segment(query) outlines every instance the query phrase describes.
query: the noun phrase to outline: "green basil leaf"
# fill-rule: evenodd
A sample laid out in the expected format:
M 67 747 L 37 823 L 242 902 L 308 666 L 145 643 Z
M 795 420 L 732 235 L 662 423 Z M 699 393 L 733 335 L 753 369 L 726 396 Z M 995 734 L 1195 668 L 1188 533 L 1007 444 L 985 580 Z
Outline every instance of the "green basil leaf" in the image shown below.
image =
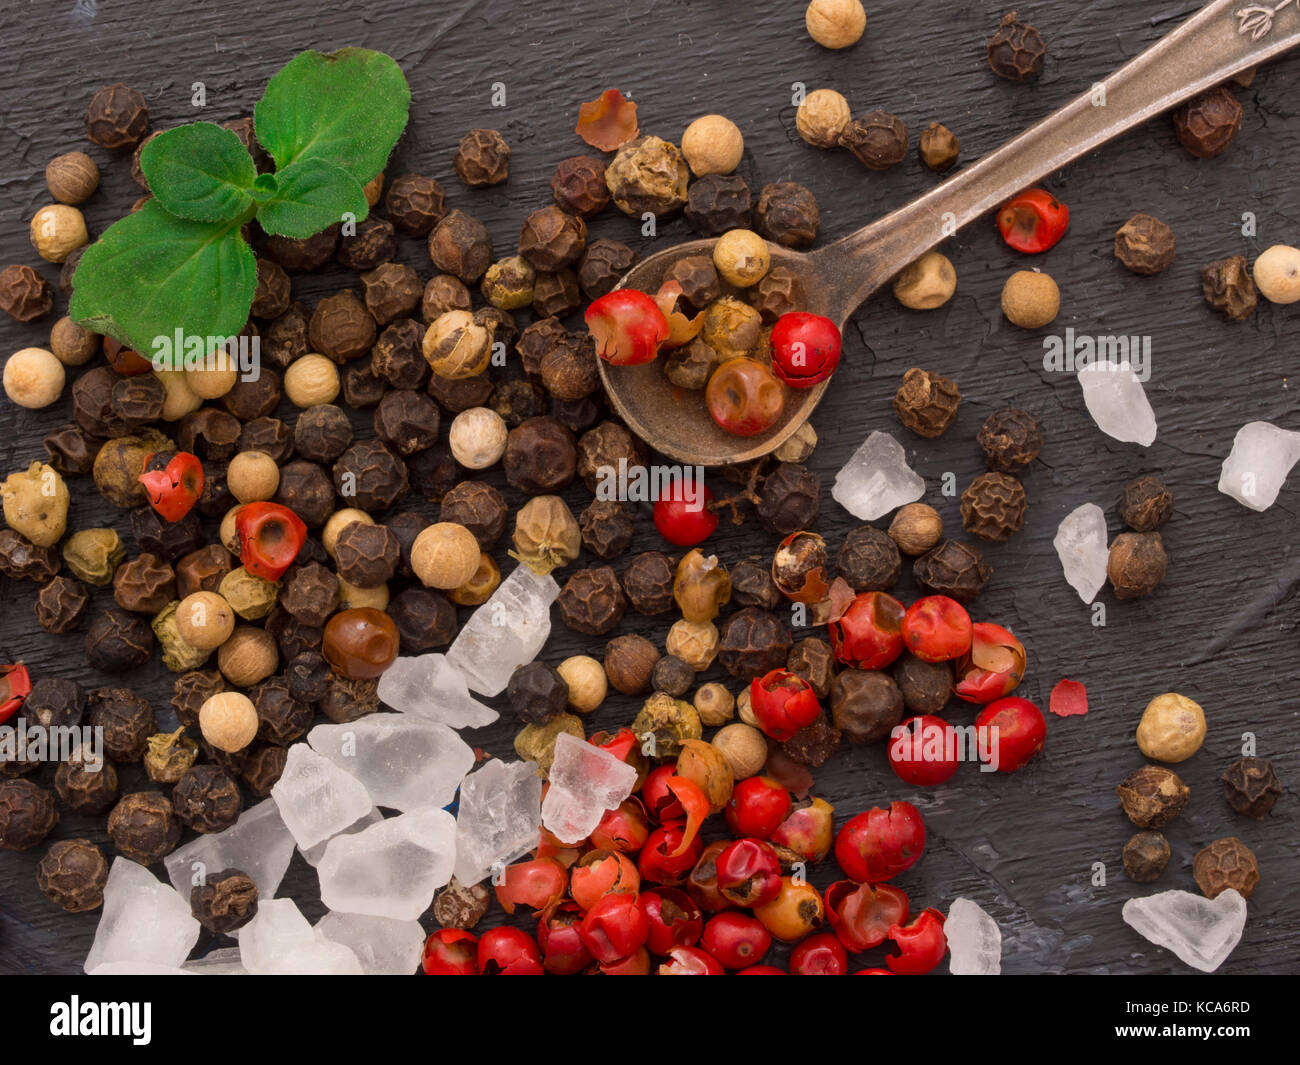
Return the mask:
M 160 205 L 172 214 L 182 218 L 208 222 L 221 222 L 239 218 L 249 207 L 252 201 L 249 192 L 257 178 L 256 168 L 250 156 L 234 133 L 212 123 L 200 122 L 165 131 L 147 142 L 141 153 L 140 163 L 150 189 Z
M 369 209 L 362 186 L 344 170 L 318 159 L 302 159 L 278 171 L 276 197 L 259 207 L 257 216 L 259 224 L 269 233 L 294 238 L 310 237 L 343 220 L 344 214 L 351 214 L 356 222 L 365 219 Z
M 363 49 L 348 48 L 329 54 L 310 51 L 299 54 L 271 79 L 263 96 L 253 109 L 257 141 L 273 158 L 279 171 L 306 158 L 322 160 L 342 169 L 363 185 L 383 169 L 390 153 L 407 124 L 411 92 L 399 65 L 386 54 Z
M 116 339 L 147 358 L 172 350 L 178 329 L 186 338 L 203 337 L 208 352 L 240 332 L 247 320 L 256 285 L 256 257 L 241 235 L 239 221 L 216 223 L 176 218 L 154 200 L 150 200 L 139 210 L 116 222 L 84 253 L 76 269 L 69 315 L 83 326 Z

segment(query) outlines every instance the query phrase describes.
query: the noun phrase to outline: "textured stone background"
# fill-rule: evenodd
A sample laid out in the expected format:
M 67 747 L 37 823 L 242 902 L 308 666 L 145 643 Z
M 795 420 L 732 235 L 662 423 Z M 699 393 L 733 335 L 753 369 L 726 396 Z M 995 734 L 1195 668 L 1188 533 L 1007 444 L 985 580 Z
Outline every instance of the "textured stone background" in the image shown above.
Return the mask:
M 854 521 L 828 496 L 833 475 L 872 428 L 898 433 L 951 529 L 960 525 L 956 501 L 939 493 L 945 472 L 963 489 L 983 467 L 973 437 L 988 413 L 1013 403 L 1038 414 L 1049 442 L 1025 481 L 1032 505 L 1022 534 L 986 552 L 997 572 L 974 613 L 1010 626 L 1029 646 L 1031 672 L 1019 692 L 1042 704 L 1062 675 L 1086 682 L 1092 710 L 1086 718 L 1050 719 L 1046 751 L 1020 774 L 992 777 L 968 768 L 934 791 L 903 787 L 887 767 L 883 747 L 843 750 L 817 773 L 817 789 L 844 817 L 898 797 L 922 807 L 930 833 L 925 859 L 899 879 L 918 909 L 965 895 L 985 906 L 1003 928 L 1006 972 L 1189 972 L 1121 924 L 1119 907 L 1131 894 L 1190 887 L 1190 857 L 1212 838 L 1237 833 L 1257 852 L 1263 872 L 1243 941 L 1223 972 L 1293 971 L 1300 912 L 1291 787 L 1263 825 L 1233 815 L 1216 781 L 1249 730 L 1292 788 L 1300 773 L 1296 747 L 1296 484 L 1260 515 L 1216 492 L 1219 466 L 1239 425 L 1257 418 L 1300 429 L 1288 378 L 1296 364 L 1295 313 L 1266 305 L 1246 324 L 1226 323 L 1200 301 L 1198 269 L 1209 260 L 1300 240 L 1300 204 L 1291 167 L 1300 138 L 1298 61 L 1283 58 L 1239 94 L 1246 112 L 1241 136 L 1223 158 L 1198 162 L 1180 149 L 1163 117 L 1114 142 L 1046 182 L 1073 207 L 1071 235 L 1041 261 L 1062 285 L 1063 309 L 1055 330 L 1151 335 L 1155 369 L 1147 390 L 1161 424 L 1158 440 L 1146 450 L 1107 439 L 1090 422 L 1073 378 L 1043 372 L 1041 338 L 1009 327 L 998 313 L 1001 282 L 1023 263 L 983 220 L 948 243 L 960 289 L 948 307 L 924 315 L 903 310 L 885 293 L 854 316 L 837 385 L 813 421 L 823 440 L 812 461 L 826 492 L 819 528 L 835 547 Z M 37 262 L 26 240 L 27 219 L 47 200 L 42 168 L 54 153 L 86 147 L 80 117 L 94 88 L 120 79 L 146 93 L 156 127 L 248 114 L 269 75 L 300 49 L 359 45 L 388 51 L 403 65 L 414 91 L 411 124 L 388 172 L 418 169 L 444 181 L 451 203 L 482 217 L 507 253 L 526 212 L 547 202 L 553 164 L 585 149 L 572 132 L 578 102 L 616 85 L 638 101 L 642 129 L 674 140 L 697 114 L 722 111 L 742 126 L 748 147 L 741 171 L 754 187 L 783 178 L 808 183 L 822 203 L 823 238 L 839 237 L 927 189 L 937 180 L 913 158 L 887 174 L 868 174 L 849 156 L 808 149 L 795 135 L 791 83 L 839 88 L 858 112 L 880 107 L 899 113 L 915 135 L 933 119 L 949 124 L 972 161 L 1087 87 L 1194 11 L 1195 3 L 1043 0 L 1022 10 L 1050 43 L 1045 75 L 1030 87 L 998 82 L 985 67 L 983 41 L 1002 13 L 994 4 L 872 2 L 867 38 L 844 54 L 817 49 L 803 32 L 801 2 L 652 2 L 388 4 L 126 3 L 22 5 L 6 13 L 11 39 L 29 42 L 0 67 L 0 262 Z M 1101 503 L 1118 533 L 1115 501 L 1125 480 L 1148 471 L 1167 479 L 1178 501 L 1165 537 L 1172 562 L 1166 585 L 1147 601 L 1119 603 L 1103 590 L 1107 625 L 1099 629 L 1062 577 L 1050 542 L 1060 518 L 1085 500 Z M 1136 888 L 1123 876 L 1118 853 L 1132 829 L 1114 802 L 1113 785 L 1142 761 L 1131 734 L 1147 700 L 1174 689 L 1203 703 L 1211 726 L 1203 750 L 1180 768 L 1194 801 L 1169 832 L 1175 856 L 1160 883 Z M 77 972 L 94 935 L 97 915 L 65 916 L 39 895 L 32 871 L 43 850 L 0 856 L 0 972 Z M 83 665 L 80 636 L 46 637 L 33 622 L 34 585 L 1 580 L 0 597 L 12 607 L 0 622 L 0 658 L 94 686 L 109 682 Z M 941 441 L 922 441 L 900 429 L 888 405 L 900 376 L 914 364 L 955 377 L 966 398 L 955 425 Z M 1178 261 L 1159 278 L 1135 279 L 1111 258 L 1112 232 L 1136 210 L 1161 216 L 1178 234 Z M 466 190 L 449 165 L 458 137 L 473 125 L 501 128 L 513 150 L 509 183 L 488 191 Z M 0 465 L 7 473 L 43 456 L 40 439 L 72 412 L 70 396 L 44 413 L 1 408 Z M 125 160 L 91 148 L 106 177 L 86 211 L 92 232 L 102 232 L 138 195 Z M 724 561 L 769 555 L 776 541 L 750 521 L 711 542 Z M 680 220 L 645 242 L 627 218 L 608 212 L 591 229 L 649 251 L 688 236 Z M 83 483 L 74 492 L 73 527 L 128 523 Z M 313 871 L 296 857 L 284 887 L 313 919 L 321 914 Z M 131 679 L 170 724 L 170 678 L 155 664 Z M 296 281 L 295 296 L 310 302 L 352 280 L 334 269 Z M 0 321 L 3 351 L 45 341 L 47 323 L 23 326 Z M 636 702 L 614 696 L 592 718 L 590 730 L 629 723 Z M 557 627 L 545 660 L 603 646 Z M 510 758 L 513 727 L 503 723 L 474 737 L 487 751 Z M 103 843 L 101 823 L 66 814 L 53 838 L 87 835 Z M 666 621 L 630 618 L 619 628 L 663 639 Z M 406 241 L 402 257 L 430 273 L 422 241 Z M 190 107 L 192 82 L 206 82 L 207 109 Z M 663 546 L 646 522 L 633 550 Z M 1258 238 L 1242 237 L 1241 214 L 1257 215 Z M 492 83 L 507 86 L 506 108 L 490 107 Z M 1107 886 L 1091 886 L 1092 863 L 1107 863 Z M 142 787 L 139 767 L 126 768 L 124 791 Z M 589 500 L 580 485 L 566 493 L 576 510 Z M 426 501 L 409 497 L 398 506 L 437 513 Z M 895 591 L 912 597 L 910 575 Z

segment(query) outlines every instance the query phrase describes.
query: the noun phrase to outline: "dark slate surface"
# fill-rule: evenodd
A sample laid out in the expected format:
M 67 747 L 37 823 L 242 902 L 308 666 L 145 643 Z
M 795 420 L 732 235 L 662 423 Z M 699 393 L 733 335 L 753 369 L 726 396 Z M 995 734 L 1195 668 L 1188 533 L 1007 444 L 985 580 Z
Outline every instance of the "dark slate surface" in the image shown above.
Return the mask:
M 1219 466 L 1239 425 L 1257 418 L 1300 429 L 1289 380 L 1295 365 L 1294 312 L 1266 306 L 1246 324 L 1227 323 L 1201 303 L 1197 271 L 1206 261 L 1300 239 L 1300 206 L 1289 164 L 1300 141 L 1298 62 L 1283 58 L 1243 91 L 1244 130 L 1224 158 L 1197 162 L 1177 146 L 1166 118 L 1149 123 L 1049 180 L 1074 211 L 1070 237 L 1040 262 L 1062 285 L 1063 311 L 1054 329 L 1151 336 L 1155 370 L 1147 391 L 1161 424 L 1157 443 L 1145 450 L 1111 441 L 1091 424 L 1073 378 L 1043 371 L 1041 338 L 1009 327 L 998 312 L 1002 280 L 1023 263 L 984 221 L 949 242 L 960 291 L 946 308 L 923 315 L 902 310 L 886 293 L 871 300 L 851 322 L 840 381 L 814 419 L 822 441 L 812 461 L 827 493 L 819 526 L 835 547 L 854 521 L 828 497 L 833 474 L 872 428 L 899 433 L 950 528 L 960 526 L 956 500 L 940 494 L 945 473 L 962 489 L 982 469 L 974 434 L 988 413 L 1012 403 L 1038 414 L 1049 442 L 1025 480 L 1031 504 L 1024 532 L 987 552 L 997 572 L 975 614 L 1007 624 L 1029 645 L 1031 673 L 1019 692 L 1043 704 L 1062 675 L 1086 682 L 1092 710 L 1086 718 L 1050 719 L 1047 750 L 1021 774 L 988 776 L 969 767 L 934 791 L 901 786 L 878 747 L 840 751 L 815 777 L 842 818 L 899 797 L 922 808 L 931 834 L 924 860 L 898 879 L 918 908 L 970 896 L 1003 927 L 1006 972 L 1188 972 L 1173 956 L 1146 943 L 1120 922 L 1121 903 L 1132 894 L 1192 885 L 1190 857 L 1210 839 L 1237 833 L 1257 852 L 1263 872 L 1243 941 L 1223 971 L 1249 973 L 1293 971 L 1300 914 L 1291 789 L 1262 825 L 1233 815 L 1216 780 L 1250 731 L 1291 786 L 1300 774 L 1293 737 L 1296 621 L 1295 483 L 1268 513 L 1254 514 L 1216 491 Z M 900 113 L 913 133 L 939 119 L 959 134 L 967 161 L 989 150 L 1132 56 L 1195 8 L 1191 2 L 1042 2 L 1023 12 L 1049 39 L 1048 68 L 1035 86 L 1000 83 L 985 68 L 982 43 L 1001 13 L 994 4 L 873 2 L 866 40 L 842 55 L 814 47 L 802 29 L 802 5 L 788 2 L 517 4 L 488 0 L 439 5 L 192 3 L 168 5 L 85 1 L 7 11 L 11 39 L 31 42 L 1 66 L 0 261 L 36 263 L 25 237 L 28 218 L 47 200 L 42 168 L 54 153 L 86 147 L 80 117 L 94 88 L 121 79 L 146 93 L 156 126 L 247 114 L 270 74 L 300 49 L 352 44 L 387 50 L 402 63 L 414 90 L 411 125 L 388 173 L 417 168 L 445 182 L 451 203 L 482 217 L 507 253 L 526 212 L 549 201 L 547 181 L 558 159 L 585 150 L 572 132 L 578 102 L 616 84 L 639 102 L 642 129 L 674 140 L 698 113 L 724 112 L 740 124 L 748 144 L 741 171 L 755 187 L 781 178 L 807 182 L 822 203 L 824 239 L 842 235 L 933 185 L 914 157 L 888 174 L 866 174 L 850 156 L 808 149 L 795 134 L 791 83 L 839 88 L 858 112 L 879 107 Z M 1062 577 L 1050 542 L 1060 518 L 1085 500 L 1101 503 L 1118 533 L 1115 501 L 1125 480 L 1145 472 L 1165 477 L 1178 498 L 1166 539 L 1172 563 L 1166 585 L 1148 600 L 1120 603 L 1105 589 L 1106 626 L 1098 627 Z M 1143 762 L 1131 735 L 1144 704 L 1169 689 L 1202 702 L 1210 725 L 1205 747 L 1180 769 L 1194 800 L 1169 832 L 1175 857 L 1157 885 L 1137 888 L 1123 876 L 1118 851 L 1133 830 L 1115 804 L 1113 785 Z M 0 972 L 76 972 L 90 946 L 97 915 L 65 916 L 39 895 L 32 871 L 43 850 L 0 856 Z M 110 681 L 83 666 L 80 636 L 46 637 L 32 620 L 35 585 L 5 582 L 0 657 L 93 686 Z M 915 364 L 955 377 L 966 398 L 954 427 L 938 442 L 908 436 L 891 415 L 890 399 L 903 370 Z M 1139 209 L 1164 218 L 1178 234 L 1178 261 L 1159 278 L 1135 279 L 1111 258 L 1113 230 Z M 459 135 L 472 126 L 500 127 L 513 148 L 510 182 L 487 192 L 466 190 L 449 165 Z M 0 467 L 11 472 L 42 456 L 41 436 L 71 416 L 70 397 L 39 414 L 2 405 Z M 106 176 L 86 214 L 99 233 L 137 197 L 126 160 L 91 147 Z M 713 539 L 723 561 L 770 553 L 775 541 L 752 520 Z M 646 242 L 627 218 L 609 212 L 591 228 L 648 250 L 688 236 L 680 220 Z M 123 515 L 77 484 L 71 524 L 126 526 Z M 313 871 L 296 858 L 285 886 L 313 920 L 321 914 Z M 169 678 L 157 664 L 131 678 L 170 723 Z M 336 269 L 297 280 L 296 295 L 310 302 L 351 279 Z M 47 323 L 23 326 L 0 322 L 4 351 L 45 341 Z M 614 696 L 592 718 L 590 729 L 628 724 L 636 701 Z M 545 660 L 603 647 L 557 627 Z M 101 824 L 67 814 L 53 836 L 105 839 Z M 487 751 L 510 758 L 512 728 L 503 724 L 475 737 Z M 631 618 L 620 628 L 662 639 L 667 622 Z M 422 242 L 406 241 L 402 257 L 429 273 Z M 193 82 L 206 83 L 207 108 L 190 106 Z M 662 546 L 646 523 L 634 549 Z M 489 106 L 494 82 L 505 84 L 507 107 Z M 1257 217 L 1258 237 L 1242 236 L 1242 213 Z M 125 791 L 141 786 L 138 766 L 123 771 Z M 1096 862 L 1106 863 L 1106 886 L 1092 885 Z M 565 493 L 577 509 L 588 497 L 579 486 Z M 409 497 L 401 506 L 437 513 L 427 502 Z M 907 576 L 896 591 L 906 599 L 916 592 Z

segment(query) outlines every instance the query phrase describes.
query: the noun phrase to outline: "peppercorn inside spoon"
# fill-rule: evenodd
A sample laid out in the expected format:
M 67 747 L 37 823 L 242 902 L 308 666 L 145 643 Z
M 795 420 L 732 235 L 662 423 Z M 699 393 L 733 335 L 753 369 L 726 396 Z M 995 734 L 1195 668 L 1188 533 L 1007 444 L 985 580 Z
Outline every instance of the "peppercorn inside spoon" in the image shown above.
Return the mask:
M 808 299 L 804 310 L 830 318 L 842 331 L 854 311 L 869 296 L 917 258 L 1026 187 L 1131 128 L 1244 71 L 1300 44 L 1300 6 L 1242 8 L 1240 0 L 1215 0 L 1088 91 L 982 159 L 959 170 L 927 194 L 871 224 L 820 249 L 805 254 L 769 243 L 772 269 L 785 268 L 800 281 Z M 656 362 L 618 366 L 600 360 L 600 375 L 613 407 L 629 428 L 657 451 L 684 464 L 711 466 L 747 462 L 774 451 L 808 419 L 834 379 L 789 392 L 780 418 L 762 434 L 742 438 L 725 431 L 711 418 L 701 391 L 686 392 L 675 387 Z M 656 294 L 669 267 L 685 258 L 712 255 L 716 239 L 690 241 L 647 257 L 625 276 L 618 287 Z

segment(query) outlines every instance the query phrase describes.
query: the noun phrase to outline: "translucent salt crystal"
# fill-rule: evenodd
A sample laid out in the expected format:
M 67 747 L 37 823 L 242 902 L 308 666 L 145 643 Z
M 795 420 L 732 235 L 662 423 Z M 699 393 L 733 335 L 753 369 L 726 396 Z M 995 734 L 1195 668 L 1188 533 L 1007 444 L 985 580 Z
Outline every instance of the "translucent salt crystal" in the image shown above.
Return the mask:
M 1247 913 L 1245 899 L 1234 889 L 1226 889 L 1213 900 L 1186 891 L 1172 890 L 1126 901 L 1122 912 L 1123 920 L 1149 941 L 1171 951 L 1185 963 L 1203 972 L 1214 972 L 1238 944 L 1244 929 Z
M 271 792 L 285 824 L 301 849 L 306 850 L 344 830 L 369 811 L 375 805 L 365 788 L 358 779 L 304 743 L 297 743 L 290 747 L 284 770 Z
M 512 673 L 519 666 L 532 661 L 541 650 L 550 632 L 550 607 L 559 594 L 559 586 L 551 576 L 539 576 L 525 565 L 519 565 L 502 582 L 490 598 L 472 614 L 457 636 L 447 655 L 447 662 L 463 676 L 469 688 L 482 695 L 496 695 L 505 689 Z
M 239 947 L 241 964 L 251 975 L 362 975 L 362 967 L 354 953 L 346 946 L 319 936 L 291 899 L 274 899 L 260 902 L 256 916 L 240 930 Z
M 394 710 L 455 728 L 476 728 L 488 725 L 498 720 L 500 714 L 472 697 L 461 673 L 448 663 L 445 654 L 431 653 L 423 655 L 397 658 L 379 678 L 378 699 Z
M 951 904 L 943 927 L 950 952 L 950 973 L 954 975 L 998 975 L 1001 971 L 1001 934 L 998 925 L 982 908 L 969 899 L 957 898 Z
M 294 849 L 294 839 L 282 819 L 279 808 L 273 799 L 266 799 L 245 810 L 231 827 L 220 832 L 200 835 L 182 845 L 164 860 L 166 871 L 174 887 L 187 900 L 193 887 L 204 882 L 208 876 L 229 869 L 238 869 L 252 878 L 262 899 L 274 898 L 287 869 Z
M 925 481 L 908 466 L 904 447 L 891 434 L 873 431 L 836 476 L 832 492 L 834 499 L 853 515 L 864 521 L 874 520 L 905 504 L 919 500 L 925 493 Z
M 201 925 L 192 916 L 189 901 L 170 885 L 160 881 L 145 867 L 119 856 L 112 862 L 104 890 L 104 900 L 95 938 L 84 964 L 87 973 L 109 964 L 147 967 L 180 968 L 198 939 Z
M 184 968 L 153 963 L 125 961 L 103 963 L 88 971 L 89 976 L 143 976 L 147 975 L 166 976 L 177 975 L 186 976 L 194 974 Z
M 594 830 L 606 811 L 615 808 L 631 794 L 637 775 L 636 769 L 600 748 L 563 732 L 555 743 L 555 757 L 548 775 L 550 786 L 541 806 L 543 825 L 564 843 L 578 843 Z
M 1287 431 L 1267 422 L 1258 421 L 1245 424 L 1236 434 L 1231 452 L 1223 462 L 1218 489 L 1252 510 L 1264 511 L 1274 503 L 1292 468 L 1300 457 L 1300 432 Z
M 332 910 L 405 920 L 416 920 L 429 906 L 436 890 L 448 882 L 455 863 L 455 820 L 444 810 L 427 808 L 392 817 L 355 834 L 339 836 L 331 840 L 318 869 L 322 902 Z
M 321 724 L 311 730 L 307 738 L 313 750 L 358 780 L 377 806 L 405 811 L 429 806 L 445 806 L 453 800 L 463 777 L 472 769 L 475 759 L 473 751 L 450 727 L 399 713 L 375 713 L 345 724 Z
M 1107 526 L 1104 512 L 1097 504 L 1086 503 L 1073 510 L 1060 524 L 1053 541 L 1067 581 L 1076 591 L 1085 604 L 1091 604 L 1106 581 L 1108 557 Z
M 454 876 L 464 885 L 471 886 L 484 880 L 496 865 L 508 864 L 537 845 L 541 820 L 542 781 L 537 774 L 537 764 L 531 761 L 508 763 L 491 758 L 482 767 L 465 777 L 461 784 L 457 815 L 457 849 Z
M 338 834 L 352 834 L 363 830 L 373 824 L 383 820 L 383 816 L 378 809 L 372 808 L 368 813 Z M 319 866 L 329 842 L 327 839 L 304 851 L 300 850 L 306 862 L 314 868 Z
M 1078 372 L 1078 377 L 1089 414 L 1104 433 L 1118 440 L 1148 446 L 1155 440 L 1157 433 L 1156 419 L 1141 382 L 1127 360 L 1116 363 L 1099 359 Z
M 315 931 L 318 936 L 347 947 L 357 956 L 365 975 L 411 976 L 419 965 L 426 936 L 419 922 L 356 914 L 330 912 L 316 924 Z
M 201 958 L 193 959 L 186 962 L 182 968 L 188 973 L 198 975 L 249 975 L 241 960 L 239 946 L 227 948 L 218 948 L 210 951 Z

